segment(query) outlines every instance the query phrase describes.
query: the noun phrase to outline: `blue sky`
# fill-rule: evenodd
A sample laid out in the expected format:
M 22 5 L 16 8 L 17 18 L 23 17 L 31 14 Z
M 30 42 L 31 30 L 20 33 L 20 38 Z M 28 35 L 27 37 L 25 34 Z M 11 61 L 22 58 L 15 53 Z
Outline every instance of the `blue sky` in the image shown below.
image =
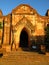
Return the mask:
M 20 4 L 28 4 L 33 7 L 33 8 L 37 10 L 37 11 L 40 15 L 44 16 L 47 10 L 48 8 L 49 10 L 49 0 L 0 0 L 0 9 L 2 10 L 3 14 L 3 15 L 7 15 L 8 13 L 12 12 L 12 8 L 13 9 L 19 5 Z

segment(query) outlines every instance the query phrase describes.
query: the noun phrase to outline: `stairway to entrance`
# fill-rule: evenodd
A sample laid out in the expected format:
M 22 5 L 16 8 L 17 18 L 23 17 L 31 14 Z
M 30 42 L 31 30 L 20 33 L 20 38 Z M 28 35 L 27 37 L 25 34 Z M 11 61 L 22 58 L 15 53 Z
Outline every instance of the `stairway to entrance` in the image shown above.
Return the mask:
M 18 51 L 12 51 L 5 54 L 4 54 L 2 58 L 0 58 L 0 65 L 49 65 L 49 56 L 44 55 L 36 53 L 37 52 L 26 51 L 22 51 L 22 49 L 20 47 Z

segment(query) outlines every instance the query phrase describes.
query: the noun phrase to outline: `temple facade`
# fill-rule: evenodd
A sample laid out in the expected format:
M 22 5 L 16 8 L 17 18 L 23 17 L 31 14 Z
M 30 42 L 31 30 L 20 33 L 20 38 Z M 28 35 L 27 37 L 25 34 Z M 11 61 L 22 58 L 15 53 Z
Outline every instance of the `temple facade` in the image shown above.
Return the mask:
M 26 47 L 30 48 L 33 43 L 40 44 L 44 44 L 45 30 L 44 29 L 47 25 L 48 23 L 49 25 L 49 9 L 47 12 L 47 16 L 43 16 L 39 15 L 35 9 L 30 6 L 26 4 L 22 4 L 18 6 L 14 9 L 13 9 L 11 13 L 5 16 L 3 16 L 1 9 L 0 12 L 0 44 L 1 48 L 5 48 L 7 51 L 7 48 L 11 48 L 9 49 L 13 48 L 18 49 L 20 47 Z

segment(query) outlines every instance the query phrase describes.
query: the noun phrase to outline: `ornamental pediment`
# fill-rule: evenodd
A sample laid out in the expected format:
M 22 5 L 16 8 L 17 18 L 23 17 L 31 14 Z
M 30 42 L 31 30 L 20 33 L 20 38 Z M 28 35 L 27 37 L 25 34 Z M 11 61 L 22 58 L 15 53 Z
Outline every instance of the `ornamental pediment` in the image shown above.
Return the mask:
M 35 26 L 25 17 L 24 16 L 21 20 L 14 25 L 12 26 L 15 28 L 19 28 L 20 24 L 22 26 L 27 26 L 30 30 L 34 30 L 35 28 Z
M 37 13 L 35 9 L 34 10 L 31 6 L 24 4 L 22 4 L 18 6 L 14 9 L 13 8 L 12 14 L 20 14 L 24 13 L 24 14 L 28 13 L 32 14 Z

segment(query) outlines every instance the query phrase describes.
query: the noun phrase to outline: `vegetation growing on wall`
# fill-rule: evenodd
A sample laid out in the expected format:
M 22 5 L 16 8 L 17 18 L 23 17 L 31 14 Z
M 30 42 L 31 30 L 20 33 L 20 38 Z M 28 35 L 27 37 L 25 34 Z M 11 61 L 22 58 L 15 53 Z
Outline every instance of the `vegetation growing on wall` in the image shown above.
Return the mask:
M 0 23 L 0 29 L 4 28 L 3 27 L 3 23 L 1 21 Z

